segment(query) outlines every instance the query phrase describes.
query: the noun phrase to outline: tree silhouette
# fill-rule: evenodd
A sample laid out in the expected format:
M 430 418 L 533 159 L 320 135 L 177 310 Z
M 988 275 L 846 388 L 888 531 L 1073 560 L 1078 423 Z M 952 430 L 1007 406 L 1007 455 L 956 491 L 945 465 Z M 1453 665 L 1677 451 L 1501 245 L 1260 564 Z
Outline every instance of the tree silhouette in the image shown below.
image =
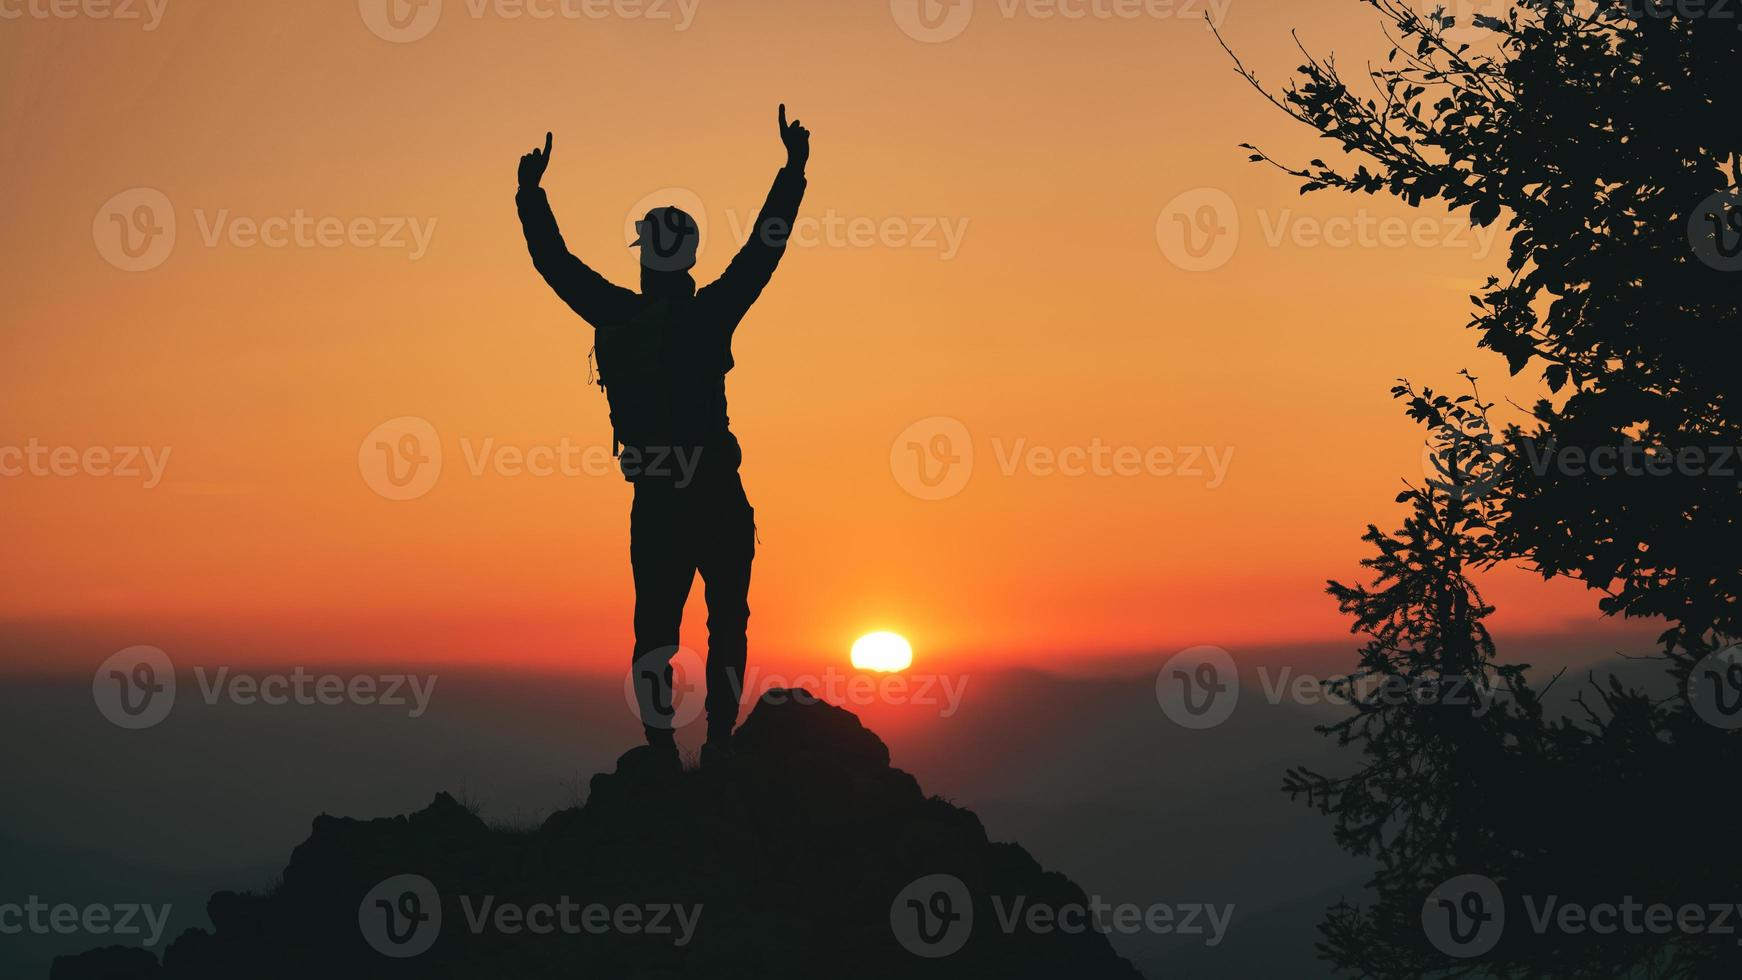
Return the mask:
M 1472 382 L 1472 393 L 1454 398 L 1402 384 L 1393 390 L 1429 428 L 1433 477 L 1397 497 L 1410 508 L 1400 530 L 1388 533 L 1371 524 L 1363 538 L 1376 552 L 1361 564 L 1375 576 L 1371 586 L 1330 585 L 1329 591 L 1366 639 L 1356 671 L 1332 685 L 1355 709 L 1353 716 L 1319 729 L 1362 752 L 1363 766 L 1350 776 L 1330 776 L 1307 769 L 1291 770 L 1284 789 L 1334 816 L 1337 843 L 1380 863 L 1371 885 L 1379 900 L 1372 906 L 1337 905 L 1322 928 L 1321 954 L 1339 967 L 1392 976 L 1415 975 L 1444 964 L 1419 927 L 1421 897 L 1450 876 L 1491 865 L 1498 827 L 1481 813 L 1503 783 L 1514 792 L 1526 757 L 1540 756 L 1541 704 L 1523 678 L 1528 665 L 1495 665 L 1495 645 L 1483 621 L 1493 612 L 1470 575 L 1492 561 L 1496 477 L 1505 460 L 1494 452 L 1493 431 Z
M 1334 59 L 1307 58 L 1296 83 L 1271 101 L 1365 161 L 1349 171 L 1315 160 L 1305 167 L 1277 166 L 1304 181 L 1303 191 L 1388 192 L 1415 206 L 1435 198 L 1484 227 L 1510 214 L 1509 279 L 1492 277 L 1472 301 L 1481 346 L 1503 354 L 1514 374 L 1536 365 L 1555 398 L 1534 406 L 1534 427 L 1508 433 L 1537 450 L 1514 481 L 1498 531 L 1502 547 L 1534 562 L 1545 576 L 1574 575 L 1604 595 L 1605 612 L 1663 617 L 1677 626 L 1664 640 L 1670 652 L 1685 659 L 1710 653 L 1714 640 L 1742 635 L 1738 466 L 1727 454 L 1742 443 L 1735 360 L 1742 351 L 1742 214 L 1737 189 L 1742 182 L 1742 89 L 1734 81 L 1742 56 L 1742 12 L 1720 4 L 1670 4 L 1644 0 L 1519 0 L 1507 18 L 1476 18 L 1492 42 L 1453 45 L 1445 35 L 1457 22 L 1444 12 L 1420 14 L 1399 0 L 1362 0 L 1383 15 L 1395 44 L 1386 67 L 1368 71 L 1376 95 L 1364 98 L 1347 86 Z M 1590 471 L 1592 451 L 1648 452 L 1667 472 L 1649 479 L 1613 479 Z
M 1303 180 L 1302 192 L 1391 193 L 1414 207 L 1435 200 L 1484 227 L 1506 216 L 1512 237 L 1505 279 L 1493 276 L 1471 297 L 1480 346 L 1504 355 L 1513 374 L 1537 369 L 1550 394 L 1497 436 L 1478 397 L 1394 390 L 1428 431 L 1436 477 L 1402 497 L 1412 514 L 1396 535 L 1370 528 L 1372 589 L 1332 585 L 1331 592 L 1367 637 L 1360 672 L 1492 691 L 1491 702 L 1357 698 L 1355 716 L 1325 730 L 1364 752 L 1360 770 L 1342 778 L 1294 771 L 1284 787 L 1333 815 L 1340 844 L 1379 860 L 1372 905 L 1338 905 L 1323 925 L 1322 954 L 1337 967 L 1369 975 L 1737 975 L 1735 937 L 1687 929 L 1574 930 L 1529 922 L 1525 899 L 1693 904 L 1731 901 L 1739 863 L 1720 847 L 1694 858 L 1670 850 L 1729 813 L 1726 779 L 1738 761 L 1737 736 L 1691 708 L 1694 686 L 1713 680 L 1711 658 L 1739 635 L 1741 521 L 1735 364 L 1742 318 L 1742 133 L 1737 130 L 1742 13 L 1725 5 L 1631 0 L 1517 0 L 1505 15 L 1463 24 L 1443 9 L 1421 13 L 1399 0 L 1362 0 L 1377 11 L 1393 47 L 1384 66 L 1366 69 L 1371 96 L 1350 89 L 1333 58 L 1306 56 L 1292 85 L 1274 95 L 1235 57 L 1236 69 L 1273 103 L 1356 158 L 1351 166 L 1281 164 L 1252 146 L 1252 157 Z M 1470 571 L 1505 561 L 1585 582 L 1606 614 L 1661 617 L 1667 671 L 1689 696 L 1658 702 L 1615 681 L 1580 694 L 1569 717 L 1547 712 L 1521 666 L 1497 666 Z M 1465 960 L 1427 941 L 1422 910 L 1436 879 L 1478 873 L 1498 883 L 1509 925 L 1492 950 Z M 1482 40 L 1456 44 L 1447 32 L 1474 27 Z

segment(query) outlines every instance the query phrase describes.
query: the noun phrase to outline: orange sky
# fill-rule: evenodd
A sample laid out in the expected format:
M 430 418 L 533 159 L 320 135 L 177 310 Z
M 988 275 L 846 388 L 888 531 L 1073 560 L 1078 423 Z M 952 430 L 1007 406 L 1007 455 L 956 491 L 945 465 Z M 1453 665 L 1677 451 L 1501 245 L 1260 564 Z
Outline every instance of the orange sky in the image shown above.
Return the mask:
M 10 665 L 102 656 L 133 642 L 197 648 L 228 659 L 452 659 L 617 669 L 629 650 L 628 487 L 615 474 L 536 477 L 469 465 L 480 446 L 608 447 L 604 396 L 585 384 L 588 331 L 540 283 L 524 251 L 512 201 L 517 157 L 556 131 L 548 189 L 571 248 L 617 282 L 636 282 L 623 222 L 651 192 L 681 187 L 709 225 L 698 277 L 718 274 L 782 159 L 774 108 L 781 100 L 815 133 L 805 229 L 738 336 L 729 392 L 762 537 L 752 597 L 753 657 L 843 663 L 851 638 L 874 627 L 903 631 L 926 657 L 1053 663 L 1110 652 L 1335 641 L 1346 629 L 1321 589 L 1326 576 L 1354 577 L 1366 521 L 1392 522 L 1399 479 L 1420 476 L 1420 434 L 1386 394 L 1395 377 L 1448 386 L 1469 366 L 1492 397 L 1534 397 L 1466 332 L 1467 296 L 1505 256 L 1454 219 L 1376 198 L 1299 197 L 1289 179 L 1244 161 L 1243 140 L 1299 160 L 1328 152 L 1244 87 L 1198 19 L 1096 14 L 1144 7 L 1065 0 L 1082 18 L 1041 17 L 1053 3 L 981 0 L 958 37 L 930 44 L 903 32 L 904 3 L 661 2 L 666 21 L 625 0 L 609 18 L 515 17 L 520 4 L 449 0 L 427 37 L 397 44 L 373 34 L 356 4 L 167 3 L 156 23 L 27 15 L 0 21 L 5 329 L 0 334 L 0 470 L 6 447 L 148 447 L 169 453 L 160 484 L 118 476 L 1 475 L 0 647 Z M 1287 31 L 1354 64 L 1376 50 L 1377 26 L 1360 3 L 1231 0 L 1223 28 L 1251 65 L 1275 83 L 1297 62 Z M 443 446 L 442 475 L 424 497 L 394 502 L 374 493 L 358 466 L 363 439 L 384 421 L 426 419 Z M 909 424 L 939 416 L 962 421 L 975 448 L 972 477 L 952 498 L 919 500 L 892 473 L 891 448 Z M 1216 452 L 1222 475 L 1069 476 L 1006 461 L 1014 446 Z M 1503 631 L 1536 633 L 1592 629 L 1595 603 L 1581 588 L 1508 574 L 1492 585 Z M 135 187 L 161 192 L 177 225 L 173 250 L 148 272 L 116 268 L 110 200 Z M 1170 259 L 1175 210 L 1227 200 L 1241 225 L 1225 265 L 1191 272 Z M 251 224 L 300 217 L 327 230 L 277 249 L 255 242 Z M 685 635 L 701 642 L 698 587 Z

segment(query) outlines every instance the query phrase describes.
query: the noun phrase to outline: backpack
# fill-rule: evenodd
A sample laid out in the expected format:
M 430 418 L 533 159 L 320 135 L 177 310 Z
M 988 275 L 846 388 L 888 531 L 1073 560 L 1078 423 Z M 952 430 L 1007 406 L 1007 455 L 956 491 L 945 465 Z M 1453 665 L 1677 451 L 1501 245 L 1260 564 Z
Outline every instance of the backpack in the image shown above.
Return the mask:
M 613 455 L 620 458 L 622 447 L 646 448 L 670 445 L 675 437 L 668 390 L 670 367 L 666 362 L 667 337 L 672 327 L 663 304 L 655 303 L 643 308 L 631 321 L 620 326 L 595 328 L 595 344 L 589 356 L 589 380 L 598 385 L 607 397 L 614 440 Z

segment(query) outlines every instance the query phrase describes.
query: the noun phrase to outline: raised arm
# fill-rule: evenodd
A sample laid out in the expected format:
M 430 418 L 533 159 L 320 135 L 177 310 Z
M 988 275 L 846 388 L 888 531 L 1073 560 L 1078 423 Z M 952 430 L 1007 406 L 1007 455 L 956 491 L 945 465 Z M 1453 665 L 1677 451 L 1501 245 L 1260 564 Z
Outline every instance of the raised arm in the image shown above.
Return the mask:
M 721 302 L 733 316 L 733 326 L 755 301 L 769 281 L 784 254 L 806 187 L 804 171 L 809 155 L 809 131 L 796 120 L 788 124 L 783 103 L 779 110 L 780 135 L 787 151 L 787 163 L 777 176 L 747 240 L 721 276 L 707 291 L 711 298 Z
M 568 251 L 545 193 L 539 185 L 550 161 L 553 138 L 548 132 L 544 150 L 536 149 L 522 157 L 519 168 L 519 188 L 516 201 L 528 249 L 536 269 L 559 297 L 584 319 L 595 327 L 613 325 L 621 321 L 637 295 L 629 290 L 611 283 Z

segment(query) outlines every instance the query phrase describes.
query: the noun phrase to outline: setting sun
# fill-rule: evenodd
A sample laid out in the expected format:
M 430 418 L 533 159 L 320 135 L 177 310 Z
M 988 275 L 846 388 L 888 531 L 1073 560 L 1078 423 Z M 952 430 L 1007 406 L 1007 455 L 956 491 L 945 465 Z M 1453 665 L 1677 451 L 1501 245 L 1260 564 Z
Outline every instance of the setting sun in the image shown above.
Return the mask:
M 851 663 L 858 669 L 883 672 L 894 672 L 903 670 L 911 665 L 913 657 L 912 647 L 906 639 L 892 632 L 880 631 L 865 635 L 855 642 L 851 651 Z

